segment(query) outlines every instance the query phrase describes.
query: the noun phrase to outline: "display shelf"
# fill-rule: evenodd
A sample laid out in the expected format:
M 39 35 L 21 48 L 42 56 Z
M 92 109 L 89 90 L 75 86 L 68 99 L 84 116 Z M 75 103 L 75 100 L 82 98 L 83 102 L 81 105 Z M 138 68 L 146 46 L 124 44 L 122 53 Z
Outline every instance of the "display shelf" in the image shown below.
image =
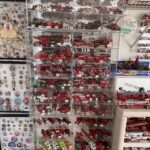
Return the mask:
M 7 2 L 25 2 L 25 0 L 5 0 Z M 4 0 L 2 0 L 0 0 L 2 1 Z
M 125 148 L 122 150 L 149 150 L 149 147 L 127 147 L 129 148 Z
M 16 59 L 0 59 L 0 64 L 27 64 L 27 60 L 21 59 L 22 60 Z
M 148 142 L 143 143 L 141 142 L 136 142 L 134 143 L 126 143 L 125 142 L 124 147 L 141 147 L 146 148 L 150 147 L 150 143 Z
M 37 79 L 70 79 L 72 77 L 63 77 L 59 76 L 61 77 L 57 76 L 59 77 L 51 76 L 47 76 L 39 75 L 31 74 L 35 77 L 32 78 Z
M 30 28 L 30 30 L 35 31 L 39 31 L 48 33 L 48 32 L 52 33 L 50 32 L 55 32 L 62 33 L 60 32 L 70 33 L 74 34 L 75 32 L 78 33 L 89 33 L 98 32 L 98 33 L 102 31 L 100 30 L 95 30 L 81 29 L 54 29 L 44 28 L 40 27 L 42 28 Z
M 42 118 L 40 117 L 45 118 L 50 118 L 48 117 L 53 118 L 60 118 L 67 117 L 71 118 L 80 117 L 87 119 L 89 118 L 93 119 L 91 118 L 96 119 L 113 119 L 113 115 L 104 115 L 102 116 L 98 115 L 92 116 L 94 115 L 81 115 L 67 114 L 61 113 L 63 114 L 51 113 L 53 114 L 43 115 L 38 115 L 40 114 L 36 115 L 33 115 L 33 118 Z
M 81 47 L 75 47 L 73 48 L 77 51 L 79 49 L 83 49 L 84 53 L 88 53 L 89 51 L 87 50 L 92 50 L 90 51 L 95 50 L 95 51 L 98 50 L 104 52 L 105 50 L 107 52 L 106 55 L 107 53 L 110 54 L 108 53 L 109 51 L 115 49 L 113 50 L 118 49 L 117 47 L 107 48 L 103 47 L 97 48 L 85 47 L 81 48 L 83 47 L 79 48 Z M 38 52 L 43 51 L 41 50 L 46 51 L 52 50 L 53 51 L 56 49 L 58 49 L 59 51 L 60 47 L 61 46 L 56 45 L 56 47 L 50 47 L 52 48 L 48 47 L 36 46 L 31 45 L 26 47 L 31 48 L 33 48 L 33 51 Z M 71 47 L 69 45 L 65 46 L 62 45 L 61 47 L 62 51 L 63 49 Z M 119 31 L 117 34 L 120 33 Z
M 107 11 L 105 12 L 98 12 L 100 13 L 96 12 L 92 11 L 94 12 L 90 11 L 92 12 L 75 12 L 77 11 L 73 12 L 65 12 L 64 10 L 63 14 L 62 13 L 62 11 L 53 11 L 53 12 L 49 10 L 50 11 L 46 10 L 48 11 L 40 10 L 36 10 L 31 9 L 27 10 L 30 12 L 31 11 L 32 13 L 36 13 L 37 15 L 37 19 L 38 17 L 39 16 L 41 16 L 38 18 L 42 20 L 43 19 L 43 20 L 45 19 L 41 18 L 39 18 L 43 16 L 44 14 L 51 15 L 55 14 L 54 15 L 56 14 L 60 15 L 61 14 L 62 15 L 67 16 L 68 15 L 72 16 L 77 17 L 80 15 L 85 16 L 91 16 L 89 17 L 94 16 L 114 16 L 117 14 L 113 14 L 113 12 L 108 13 Z M 92 17 L 91 20 L 94 20 Z
M 38 27 L 38 30 L 47 30 L 45 31 L 51 30 L 47 28 L 52 28 L 54 32 L 78 32 L 84 33 L 97 32 L 104 28 L 112 29 L 115 30 L 120 31 L 120 26 L 119 28 L 115 22 L 116 22 L 116 18 L 115 16 L 122 13 L 122 11 L 117 8 L 111 8 L 107 7 L 103 8 L 98 6 L 96 7 L 89 8 L 81 6 L 77 6 L 79 5 L 74 1 L 71 5 L 71 3 L 67 5 L 66 3 L 62 5 L 55 4 L 53 3 L 54 2 L 45 4 L 49 6 L 49 8 L 43 4 L 39 4 L 32 7 L 30 8 L 34 10 L 29 10 L 28 12 L 32 13 L 30 20 L 29 27 Z M 45 29 L 41 29 L 41 27 L 45 27 Z M 37 9 L 39 11 L 34 11 Z M 59 29 L 57 30 L 55 31 L 55 29 Z M 63 9 L 63 14 L 62 12 Z M 52 16 L 54 17 L 49 17 Z M 60 19 L 61 16 L 61 21 Z M 67 28 L 68 30 L 65 29 Z
M 150 114 L 148 109 L 123 109 L 118 106 L 117 105 L 118 113 L 122 114 L 122 117 L 129 117 L 127 118 L 132 117 L 150 117 Z
M 115 114 L 115 119 L 114 124 L 115 128 L 113 132 L 114 133 L 113 136 L 113 145 L 112 150 L 123 150 L 124 147 L 150 147 L 150 143 L 148 142 L 136 142 L 128 143 L 124 142 L 126 130 L 126 126 L 128 118 L 138 118 L 142 117 L 140 118 L 150 117 L 150 115 L 149 110 L 141 109 L 123 109 L 118 106 L 116 106 Z
M 118 76 L 116 80 L 117 98 L 117 102 L 116 100 L 117 105 L 121 107 L 123 110 L 126 109 L 130 112 L 130 109 L 137 109 L 136 111 L 140 110 L 139 111 L 139 113 L 142 112 L 143 109 L 145 113 L 146 112 L 149 110 L 149 85 L 148 83 L 150 79 L 147 75 L 146 78 L 144 75 L 143 77 L 137 76 L 128 76 L 120 77 Z
M 40 126 L 35 123 L 36 130 L 35 131 L 36 135 L 35 139 L 37 148 L 43 147 L 47 150 L 47 146 L 52 146 L 57 143 L 57 148 L 60 143 L 58 136 L 64 137 L 60 139 L 62 144 L 67 146 L 68 140 L 71 147 L 70 150 L 75 150 L 77 146 L 79 150 L 83 150 L 86 142 L 86 148 L 103 149 L 111 149 L 111 138 L 112 132 L 110 125 L 107 129 L 97 125 L 94 129 L 87 126 L 100 119 L 104 125 L 107 118 L 112 123 L 114 105 L 112 100 L 113 98 L 112 90 L 113 92 L 114 77 L 111 71 L 111 51 L 113 48 L 117 51 L 118 45 L 114 48 L 112 34 L 120 35 L 120 31 L 111 31 L 108 26 L 109 20 L 112 22 L 116 20 L 119 9 L 104 8 L 104 12 L 99 14 L 96 11 L 95 14 L 90 14 L 84 6 L 79 7 L 85 10 L 80 9 L 83 13 L 78 12 L 78 4 L 74 6 L 77 7 L 72 13 L 72 5 L 66 3 L 60 2 L 60 8 L 65 10 L 61 13 L 57 8 L 58 4 L 53 1 L 54 4 L 50 3 L 43 3 L 27 5 L 31 8 L 40 10 L 31 10 L 27 9 L 29 17 L 28 22 L 29 27 L 25 30 L 30 34 L 30 40 L 27 47 L 32 48 L 28 55 L 30 59 L 27 61 L 31 64 L 31 83 L 30 87 L 32 94 L 32 114 L 34 119 L 41 118 L 52 119 L 67 117 L 70 121 L 72 125 L 72 128 L 70 136 L 64 135 L 64 131 L 59 129 L 59 125 L 56 127 L 49 122 Z M 76 124 L 77 118 L 83 118 L 83 123 L 89 121 L 83 128 L 82 123 Z M 89 6 L 90 11 L 92 9 L 101 11 L 102 7 L 93 8 L 93 6 Z M 74 25 L 66 26 L 66 21 Z M 114 22 L 114 29 L 119 29 Z M 54 6 L 58 12 L 50 8 Z M 41 10 L 46 6 L 46 10 Z M 45 126 L 49 126 L 49 129 L 45 128 Z M 59 132 L 55 132 L 56 129 Z
M 3 113 L 2 110 L 0 113 L 0 117 L 30 117 L 30 115 L 29 111 L 25 112 L 26 111 L 20 111 L 16 112 L 18 111 L 13 112 L 11 111 L 7 111 L 7 114 L 4 110 Z

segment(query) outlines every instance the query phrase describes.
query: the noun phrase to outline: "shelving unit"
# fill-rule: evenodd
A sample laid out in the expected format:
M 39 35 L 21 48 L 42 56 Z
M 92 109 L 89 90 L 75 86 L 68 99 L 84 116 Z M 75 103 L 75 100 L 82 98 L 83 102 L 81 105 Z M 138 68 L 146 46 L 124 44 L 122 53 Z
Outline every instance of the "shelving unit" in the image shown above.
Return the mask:
M 149 147 L 145 148 L 141 147 L 130 147 L 128 148 L 124 148 L 124 150 L 149 150 Z
M 132 117 L 138 118 L 143 117 L 141 118 L 150 117 L 150 115 L 149 110 L 141 109 L 123 109 L 117 106 L 115 113 L 115 119 L 114 123 L 115 129 L 113 132 L 114 132 L 113 136 L 114 134 L 113 140 L 114 138 L 112 150 L 123 150 L 123 148 L 132 147 L 141 147 L 145 148 L 150 147 L 150 143 L 148 142 L 135 142 L 125 143 L 124 140 L 126 131 L 126 127 L 128 118 L 134 118 Z
M 92 1 L 66 1 L 59 1 L 59 8 L 56 1 L 43 1 L 36 3 L 33 1 L 28 3 L 28 17 L 29 25 L 27 30 L 30 38 L 28 46 L 33 50 L 28 54 L 31 67 L 31 88 L 33 97 L 32 100 L 32 114 L 35 121 L 35 130 L 36 148 L 37 150 L 46 149 L 53 147 L 65 148 L 70 150 L 90 148 L 94 150 L 103 149 L 111 150 L 111 127 L 113 116 L 114 107 L 113 100 L 113 94 L 114 76 L 111 70 L 111 57 L 116 58 L 115 53 L 117 56 L 118 43 L 113 41 L 114 36 L 119 42 L 119 31 L 112 32 L 109 25 L 117 30 L 121 29 L 114 23 L 121 12 L 118 8 L 103 8 L 99 7 L 100 1 L 96 2 Z M 112 48 L 114 52 L 112 57 L 111 53 Z M 105 0 L 102 5 L 107 5 Z
M 146 105 L 149 105 L 149 98 L 145 99 L 143 98 L 135 99 L 136 96 L 140 95 L 140 88 L 144 88 L 145 90 L 143 94 L 145 93 L 149 94 L 149 90 L 150 88 L 148 84 L 146 84 L 150 81 L 149 74 L 149 59 L 140 59 L 143 58 L 135 59 L 140 56 L 144 54 L 137 54 L 140 48 L 141 53 L 144 52 L 144 48 L 149 48 L 139 44 L 140 43 L 149 43 L 148 39 L 149 35 L 148 30 L 150 29 L 148 24 L 144 25 L 141 23 L 145 19 L 141 20 L 143 16 L 149 13 L 149 6 L 142 5 L 136 3 L 137 1 L 135 0 L 131 1 L 119 1 L 123 3 L 121 4 L 125 11 L 124 12 L 125 15 L 134 17 L 137 21 L 138 25 L 137 32 L 130 36 L 125 37 L 121 37 L 121 41 L 119 51 L 119 55 L 118 60 L 120 61 L 120 65 L 123 62 L 129 63 L 128 62 L 130 58 L 131 60 L 129 64 L 133 64 L 133 69 L 130 65 L 123 69 L 118 72 L 116 81 L 118 80 L 118 84 L 116 83 L 116 91 L 121 94 L 125 96 L 125 101 L 116 100 L 115 102 L 116 106 L 115 115 L 113 137 L 113 145 L 112 150 L 149 150 L 150 145 L 149 138 L 145 138 L 144 135 L 145 131 L 142 131 L 146 128 L 145 125 L 137 126 L 133 123 L 133 127 L 129 129 L 128 122 L 133 119 L 135 119 L 137 124 L 139 119 L 143 120 L 149 118 L 150 114 L 149 107 L 144 106 L 144 100 L 148 102 Z M 136 64 L 136 60 L 138 60 L 138 65 L 143 65 L 147 66 L 146 69 L 138 68 L 138 70 Z M 145 3 L 142 0 L 138 3 Z M 146 133 L 149 134 L 149 129 Z M 136 2 L 134 3 L 131 2 Z

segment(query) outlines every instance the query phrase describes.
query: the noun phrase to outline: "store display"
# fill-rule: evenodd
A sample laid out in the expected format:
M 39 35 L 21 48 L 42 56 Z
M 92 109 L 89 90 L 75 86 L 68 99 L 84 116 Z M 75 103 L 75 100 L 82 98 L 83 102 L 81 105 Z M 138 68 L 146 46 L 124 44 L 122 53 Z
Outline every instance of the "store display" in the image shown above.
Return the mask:
M 2 116 L 0 124 L 1 128 L 0 134 L 1 132 L 1 142 L 2 150 L 15 150 L 13 149 L 19 150 L 23 149 L 30 150 L 35 150 L 34 148 L 34 144 L 33 121 L 29 118 L 25 117 L 27 118 L 22 117 L 20 118 L 3 118 Z
M 116 17 L 115 19 L 116 14 L 122 14 L 122 10 L 119 9 L 115 7 L 110 7 L 112 8 L 106 7 L 101 7 L 98 5 L 94 6 L 94 5 L 95 4 L 90 4 L 95 7 L 88 7 L 91 5 L 85 6 L 87 5 L 83 6 L 82 5 L 81 3 L 85 3 L 83 2 L 79 3 L 75 1 L 69 1 L 63 2 L 65 1 L 59 1 L 59 4 L 55 2 L 52 1 L 44 3 L 39 4 L 34 4 L 34 0 L 33 3 L 29 3 L 30 10 L 33 14 L 30 21 L 29 26 L 30 26 L 34 29 L 38 27 L 38 28 L 47 30 L 52 29 L 56 29 L 59 31 L 58 29 L 70 29 L 66 32 L 70 31 L 71 32 L 78 29 L 91 30 L 95 29 L 96 30 L 101 30 L 102 28 L 106 28 L 114 30 L 120 30 L 120 28 L 116 23 Z M 99 1 L 95 3 L 99 4 Z M 91 3 L 90 1 L 86 4 Z M 92 1 L 92 3 L 94 3 L 94 1 Z M 61 13 L 64 12 L 66 13 Z
M 121 107 L 127 109 L 149 109 L 150 107 L 150 101 L 149 103 L 150 97 L 150 93 L 149 91 L 150 87 L 148 83 L 149 83 L 150 79 L 148 78 L 143 78 L 133 77 L 135 78 L 129 77 L 125 77 L 127 78 L 117 78 L 117 83 L 116 81 L 117 87 L 117 104 Z
M 146 117 L 148 118 L 128 118 L 126 129 L 125 140 L 125 142 L 149 142 L 150 138 L 150 118 Z
M 72 138 L 71 138 L 73 134 L 72 132 L 71 125 L 71 121 L 67 118 L 53 117 L 55 118 L 43 118 L 35 119 L 36 133 L 38 135 L 39 141 L 38 146 L 40 147 L 37 149 L 55 149 L 57 147 L 59 149 L 73 150 L 72 149 L 73 147 L 72 142 L 73 142 Z
M 106 7 L 106 2 L 104 8 L 99 5 L 95 5 L 94 1 L 55 1 L 52 0 L 48 2 L 41 1 L 41 3 L 37 3 L 34 1 L 28 3 L 29 23 L 29 31 L 31 34 L 29 45 L 33 49 L 29 54 L 32 65 L 31 71 L 33 103 L 33 115 L 35 119 L 36 133 L 36 148 L 39 150 L 58 149 L 73 150 L 77 149 L 82 150 L 92 149 L 93 150 L 107 150 L 111 149 L 111 139 L 112 135 L 111 130 L 111 125 L 113 114 L 113 96 L 112 92 L 114 83 L 113 78 L 113 74 L 111 70 L 111 52 L 113 45 L 113 38 L 111 29 L 119 31 L 120 29 L 116 24 L 117 14 L 122 14 L 121 10 L 115 7 Z M 100 4 L 98 0 L 96 4 Z
M 150 106 L 150 48 L 150 14 L 145 10 L 132 14 L 132 8 L 150 8 L 150 0 L 117 0 L 119 1 L 108 0 L 27 0 L 27 2 L 5 1 L 0 1 L 0 88 L 0 136 L 0 145 L 2 150 L 150 150 L 150 116 L 149 112 Z M 126 35 L 134 30 L 135 34 L 128 36 L 120 34 L 124 23 Z M 121 56 L 117 53 L 119 48 L 126 51 L 129 56 Z M 126 11 L 117 7 L 117 3 L 122 5 L 125 8 L 130 8 Z M 116 89 L 117 93 L 114 93 L 115 82 L 114 77 L 116 73 Z M 124 19 L 122 25 L 118 23 L 120 18 Z M 114 117 L 114 106 L 116 112 Z
M 113 83 L 112 82 L 112 76 L 110 64 L 110 57 L 111 41 L 108 43 L 109 49 L 107 53 L 107 45 L 101 47 L 95 48 L 90 45 L 86 51 L 80 43 L 77 48 L 77 45 L 72 42 L 67 40 L 73 38 L 69 35 L 64 45 L 61 46 L 60 40 L 62 36 L 60 32 L 58 36 L 56 33 L 53 43 L 42 44 L 43 42 L 40 35 L 40 40 L 33 42 L 34 46 L 32 60 L 34 60 L 34 69 L 32 69 L 32 78 L 34 78 L 33 83 L 35 112 L 34 113 L 35 116 L 49 116 L 53 115 L 62 116 L 81 116 L 86 117 L 90 116 L 94 118 L 97 117 L 107 117 L 111 118 L 113 111 L 112 96 L 111 92 Z M 54 146 L 60 147 L 58 140 L 58 135 L 61 137 L 61 141 L 67 146 L 66 142 L 73 146 L 74 140 L 68 141 L 75 134 L 77 139 L 78 139 L 78 135 L 83 134 L 83 139 L 77 140 L 75 145 L 78 149 L 82 149 L 88 147 L 92 147 L 96 149 L 101 149 L 110 148 L 110 142 L 107 141 L 110 140 L 111 134 L 110 130 L 102 129 L 91 129 L 83 130 L 78 123 L 78 131 L 71 133 L 72 130 L 66 129 L 66 127 L 58 125 L 54 127 L 51 124 L 51 129 L 47 129 L 43 126 L 38 134 L 38 148 L 43 147 L 47 149 Z M 84 142 L 88 142 L 87 135 L 91 135 L 91 145 L 84 146 Z M 74 39 L 78 37 L 81 39 L 89 36 L 86 33 L 83 38 L 81 33 L 75 33 L 79 36 L 74 35 Z M 88 71 L 91 67 L 94 70 L 89 75 Z M 98 135 L 105 136 L 102 138 L 96 139 Z M 106 75 L 105 79 L 102 79 L 100 75 Z M 41 137 L 45 137 L 43 138 L 46 139 L 41 141 Z M 46 36 L 47 39 L 50 39 L 50 36 Z M 71 45 L 76 45 L 73 49 Z M 51 33 L 53 37 L 55 33 Z M 104 54 L 100 54 L 102 50 Z M 92 137 L 92 133 L 96 135 Z M 93 33 L 92 36 L 97 35 Z M 65 33 L 62 35 L 66 37 Z M 65 45 L 66 42 L 69 45 Z M 74 124 L 72 120 L 70 122 Z M 50 137 L 47 140 L 46 137 Z M 109 37 L 110 40 L 111 33 Z M 53 146 L 53 141 L 55 143 Z M 37 39 L 37 35 L 35 38 Z M 82 70 L 79 68 L 83 68 Z M 59 135 L 54 134 L 56 133 Z
M 28 84 L 28 76 L 27 65 L 25 64 L 7 64 L 1 63 L 0 66 L 0 71 L 1 69 L 0 76 L 0 88 L 1 86 L 0 93 L 0 111 L 29 111 L 29 103 Z
M 19 2 L 11 2 L 1 1 L 0 4 L 0 12 L 1 16 L 0 21 L 0 58 L 13 59 L 25 59 L 26 57 L 26 51 L 25 38 L 24 29 L 25 29 L 27 24 L 26 21 L 25 8 L 25 3 Z
M 150 93 L 147 93 L 139 91 L 138 93 L 132 92 L 130 92 L 124 91 L 124 93 L 120 92 L 117 93 L 117 98 L 120 104 L 119 105 L 123 108 L 133 108 L 142 109 L 146 108 L 144 109 L 149 109 L 150 107 L 149 102 L 150 104 L 149 99 L 150 101 L 150 95 L 149 95 Z M 121 88 L 120 89 L 121 91 Z

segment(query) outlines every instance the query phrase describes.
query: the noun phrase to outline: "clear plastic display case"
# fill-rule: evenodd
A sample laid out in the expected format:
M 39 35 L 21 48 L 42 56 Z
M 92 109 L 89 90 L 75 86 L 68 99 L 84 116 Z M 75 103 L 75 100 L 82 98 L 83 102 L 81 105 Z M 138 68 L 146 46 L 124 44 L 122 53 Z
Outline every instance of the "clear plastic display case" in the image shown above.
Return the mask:
M 38 150 L 46 149 L 44 150 L 56 149 L 73 150 L 77 149 L 82 150 L 88 149 L 97 150 L 111 150 L 111 127 L 113 115 L 113 108 L 114 74 L 112 73 L 111 60 L 111 51 L 113 51 L 113 33 L 117 33 L 118 35 L 116 39 L 119 43 L 119 34 L 120 28 L 116 23 L 117 18 L 122 12 L 121 10 L 115 7 L 105 7 L 109 4 L 103 4 L 103 8 L 100 4 L 100 1 L 63 1 L 51 1 L 53 0 L 37 2 L 33 0 L 28 2 L 28 33 L 29 37 L 28 44 L 30 51 L 28 51 L 28 56 L 31 67 L 30 71 L 31 75 L 32 107 L 32 114 L 35 120 L 36 148 Z

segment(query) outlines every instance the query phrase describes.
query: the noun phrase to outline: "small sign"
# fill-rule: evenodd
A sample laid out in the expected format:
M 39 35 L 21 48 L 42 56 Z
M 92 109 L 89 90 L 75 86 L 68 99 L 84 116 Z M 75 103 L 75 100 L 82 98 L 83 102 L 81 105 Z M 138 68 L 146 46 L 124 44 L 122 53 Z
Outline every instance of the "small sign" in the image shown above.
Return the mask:
M 120 25 L 122 33 L 122 34 L 126 36 L 127 35 L 131 35 L 135 33 L 137 29 L 137 25 L 138 27 L 136 19 L 133 17 L 128 15 L 124 15 L 126 16 L 123 16 L 119 19 L 117 23 L 119 27 Z

